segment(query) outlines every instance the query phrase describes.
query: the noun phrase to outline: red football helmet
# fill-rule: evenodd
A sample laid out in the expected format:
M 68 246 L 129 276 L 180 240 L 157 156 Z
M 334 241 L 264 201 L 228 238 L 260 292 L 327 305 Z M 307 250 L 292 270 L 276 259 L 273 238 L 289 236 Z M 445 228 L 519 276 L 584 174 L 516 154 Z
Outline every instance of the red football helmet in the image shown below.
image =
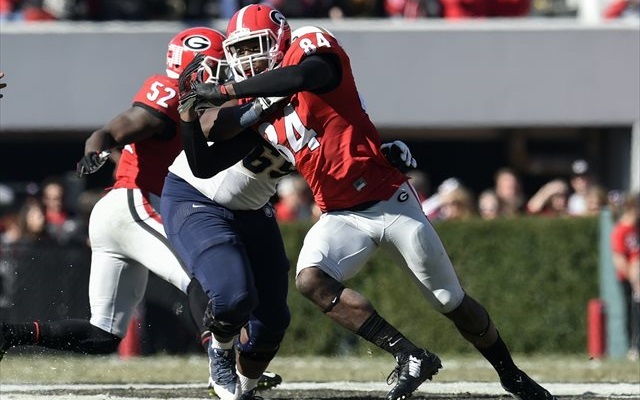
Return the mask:
M 202 64 L 207 73 L 206 81 L 216 83 L 223 82 L 227 79 L 228 69 L 224 56 L 222 45 L 225 38 L 221 32 L 207 27 L 195 27 L 186 29 L 177 34 L 170 42 L 168 46 L 166 65 L 167 65 L 166 73 L 171 78 L 177 79 L 186 66 L 191 62 L 198 53 L 202 53 L 207 57 L 206 62 Z
M 278 67 L 291 43 L 291 29 L 286 19 L 282 13 L 272 7 L 261 4 L 253 4 L 244 7 L 236 12 L 229 22 L 227 28 L 227 38 L 223 43 L 224 51 L 232 71 L 237 80 L 242 80 L 258 73 Z

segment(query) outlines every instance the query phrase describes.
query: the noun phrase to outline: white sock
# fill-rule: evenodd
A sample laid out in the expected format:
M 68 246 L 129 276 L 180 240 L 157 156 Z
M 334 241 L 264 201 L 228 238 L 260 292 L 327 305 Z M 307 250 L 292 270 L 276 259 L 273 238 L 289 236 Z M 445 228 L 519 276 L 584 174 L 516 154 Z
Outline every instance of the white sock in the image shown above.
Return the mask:
M 213 348 L 220 348 L 226 350 L 233 348 L 235 338 L 230 340 L 229 342 L 219 342 L 213 334 L 211 335 L 211 339 L 210 346 Z
M 241 388 L 243 394 L 244 393 L 248 392 L 251 390 L 257 387 L 258 379 L 255 379 L 249 378 L 240 373 L 236 366 L 236 371 Z

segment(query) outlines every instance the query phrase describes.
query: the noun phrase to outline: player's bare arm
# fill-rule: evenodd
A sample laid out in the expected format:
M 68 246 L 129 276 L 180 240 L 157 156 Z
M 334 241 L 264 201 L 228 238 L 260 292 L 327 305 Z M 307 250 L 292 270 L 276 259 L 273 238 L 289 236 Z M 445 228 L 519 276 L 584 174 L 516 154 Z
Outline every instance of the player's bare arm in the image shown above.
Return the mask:
M 135 105 L 121 113 L 114 118 L 103 127 L 93 132 L 85 142 L 84 155 L 77 165 L 77 175 L 80 176 L 96 172 L 108 160 L 108 153 L 111 149 L 120 148 L 127 144 L 133 143 L 154 136 L 165 137 L 169 138 L 175 134 L 175 123 L 145 107 Z

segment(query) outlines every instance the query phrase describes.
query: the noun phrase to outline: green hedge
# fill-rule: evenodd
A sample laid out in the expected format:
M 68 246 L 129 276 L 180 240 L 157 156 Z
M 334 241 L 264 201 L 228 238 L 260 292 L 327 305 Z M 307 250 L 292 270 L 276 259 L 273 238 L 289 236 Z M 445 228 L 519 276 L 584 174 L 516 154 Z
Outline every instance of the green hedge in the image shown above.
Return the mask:
M 511 350 L 518 353 L 582 353 L 586 351 L 586 307 L 589 299 L 598 296 L 598 225 L 596 219 L 586 218 L 565 219 L 524 217 L 494 221 L 473 220 L 462 222 L 445 222 L 435 225 L 452 260 L 465 290 L 488 309 Z M 369 298 L 378 312 L 417 344 L 441 353 L 463 353 L 475 350 L 461 337 L 448 319 L 432 310 L 411 280 L 380 250 L 360 273 L 346 284 Z M 291 266 L 289 301 L 293 319 L 280 353 L 284 355 L 322 354 L 326 355 L 380 353 L 379 349 L 334 323 L 297 292 L 294 285 L 295 264 L 309 224 L 290 224 L 282 226 Z

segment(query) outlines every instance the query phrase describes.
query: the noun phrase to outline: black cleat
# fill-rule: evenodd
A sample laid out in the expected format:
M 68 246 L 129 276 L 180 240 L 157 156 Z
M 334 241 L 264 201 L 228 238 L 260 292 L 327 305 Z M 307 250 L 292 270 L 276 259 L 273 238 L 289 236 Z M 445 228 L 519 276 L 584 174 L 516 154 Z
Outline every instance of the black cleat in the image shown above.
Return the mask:
M 440 359 L 435 355 L 426 350 L 422 349 L 415 352 L 404 354 L 396 358 L 397 364 L 396 368 L 391 373 L 387 379 L 387 383 L 390 384 L 396 381 L 397 383 L 385 397 L 386 400 L 401 400 L 409 398 L 412 394 L 424 381 L 432 379 L 442 367 Z
M 527 375 L 527 374 L 520 370 L 515 370 L 515 371 L 503 374 L 500 378 L 502 387 L 514 398 L 520 400 L 557 400 L 556 397 L 551 394 Z
M 258 381 L 256 389 L 258 391 L 268 390 L 273 388 L 277 386 L 282 383 L 282 377 L 276 373 L 265 371 L 261 376 Z M 212 379 L 211 379 L 208 387 L 209 395 L 212 396 L 217 396 L 213 388 Z M 256 399 L 260 399 L 257 396 Z
M 257 386 L 257 390 L 267 390 L 275 387 L 282 383 L 282 377 L 276 373 L 265 371 L 261 376 L 258 381 Z

